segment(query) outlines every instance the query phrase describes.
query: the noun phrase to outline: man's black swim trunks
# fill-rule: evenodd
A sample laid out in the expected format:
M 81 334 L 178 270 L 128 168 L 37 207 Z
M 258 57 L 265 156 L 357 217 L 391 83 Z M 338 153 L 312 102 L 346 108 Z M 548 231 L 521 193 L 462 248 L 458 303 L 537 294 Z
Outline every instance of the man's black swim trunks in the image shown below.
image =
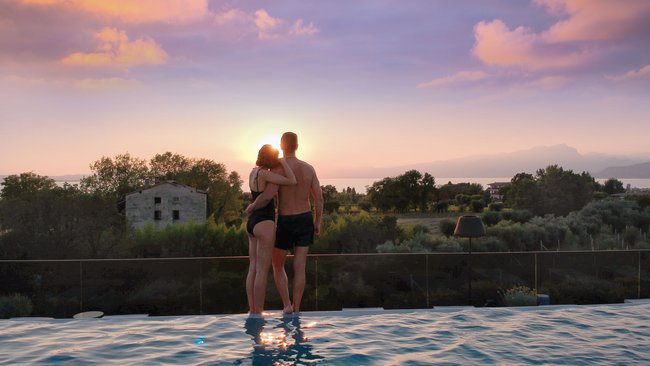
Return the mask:
M 314 243 L 314 230 L 313 217 L 311 211 L 305 213 L 293 215 L 278 215 L 277 229 L 276 234 L 276 248 L 288 250 L 296 246 L 308 246 Z

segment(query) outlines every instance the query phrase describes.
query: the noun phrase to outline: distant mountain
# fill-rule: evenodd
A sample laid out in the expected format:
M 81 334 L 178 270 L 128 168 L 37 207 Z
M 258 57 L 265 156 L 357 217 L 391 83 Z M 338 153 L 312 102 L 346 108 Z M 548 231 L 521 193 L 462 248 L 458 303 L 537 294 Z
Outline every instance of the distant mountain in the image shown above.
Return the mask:
M 472 156 L 455 159 L 413 164 L 386 168 L 360 168 L 338 173 L 342 177 L 351 178 L 395 176 L 411 169 L 415 169 L 421 172 L 428 172 L 435 177 L 477 178 L 486 177 L 511 177 L 520 172 L 534 173 L 539 169 L 554 164 L 578 172 L 586 171 L 592 174 L 613 166 L 623 166 L 641 163 L 650 160 L 650 153 L 644 156 L 633 157 L 608 155 L 595 153 L 587 154 L 580 154 L 576 149 L 565 144 L 550 146 L 540 146 L 514 152 Z
M 595 174 L 595 178 L 617 178 L 622 179 L 626 178 L 630 179 L 650 179 L 650 162 L 643 163 L 624 166 L 609 167 Z

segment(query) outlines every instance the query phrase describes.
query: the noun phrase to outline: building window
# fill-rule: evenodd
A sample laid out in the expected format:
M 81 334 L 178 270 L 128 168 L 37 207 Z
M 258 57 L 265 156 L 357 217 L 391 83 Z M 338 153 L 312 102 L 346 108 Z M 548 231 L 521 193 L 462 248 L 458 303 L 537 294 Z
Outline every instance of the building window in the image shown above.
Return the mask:
M 155 210 L 154 213 L 154 220 L 162 220 L 162 218 L 161 211 L 159 210 Z
M 173 210 L 173 220 L 179 220 L 180 218 L 180 214 L 179 210 Z
M 156 204 L 160 204 L 161 202 L 161 197 L 154 197 L 154 203 Z

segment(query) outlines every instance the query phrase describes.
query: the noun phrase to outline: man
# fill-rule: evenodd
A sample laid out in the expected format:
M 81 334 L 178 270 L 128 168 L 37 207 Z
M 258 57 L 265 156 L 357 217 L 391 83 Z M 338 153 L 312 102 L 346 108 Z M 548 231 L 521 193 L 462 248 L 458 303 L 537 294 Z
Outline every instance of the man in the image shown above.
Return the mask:
M 276 233 L 276 243 L 273 253 L 272 264 L 276 286 L 283 302 L 283 313 L 299 313 L 306 280 L 306 262 L 309 246 L 313 243 L 314 237 L 319 235 L 323 209 L 323 199 L 321 187 L 315 171 L 312 166 L 296 157 L 296 151 L 298 147 L 298 139 L 296 133 L 287 132 L 282 135 L 281 142 L 281 147 L 285 159 L 295 175 L 298 184 L 280 186 L 274 185 L 273 189 L 268 189 L 251 204 L 246 210 L 249 214 L 257 207 L 262 207 L 272 199 L 278 191 L 278 219 Z M 291 248 L 294 252 L 293 305 L 290 300 L 288 286 L 288 278 L 284 267 L 287 254 Z M 313 203 L 314 210 L 313 215 L 310 201 L 310 197 Z

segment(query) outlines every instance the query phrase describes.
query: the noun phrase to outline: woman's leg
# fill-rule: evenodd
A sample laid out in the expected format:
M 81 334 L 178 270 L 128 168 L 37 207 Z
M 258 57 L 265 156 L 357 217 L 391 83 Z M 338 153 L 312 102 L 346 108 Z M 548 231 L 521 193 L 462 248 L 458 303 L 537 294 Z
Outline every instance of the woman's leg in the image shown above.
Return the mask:
M 288 278 L 285 269 L 285 262 L 288 251 L 276 248 L 273 248 L 272 261 L 275 284 L 283 303 L 283 313 L 293 313 L 293 307 L 290 300 L 288 285 Z
M 253 290 L 255 278 L 255 271 L 257 263 L 257 239 L 253 236 L 249 234 L 248 236 L 249 242 L 249 266 L 248 273 L 246 279 L 246 289 L 247 297 L 249 308 L 249 313 L 254 313 L 254 292 Z
M 271 263 L 271 258 L 275 240 L 275 225 L 274 221 L 268 220 L 257 223 L 253 230 L 257 243 L 257 260 L 255 270 L 255 276 L 253 288 L 254 306 L 255 313 L 260 313 L 264 310 L 264 306 L 267 284 L 268 274 Z

